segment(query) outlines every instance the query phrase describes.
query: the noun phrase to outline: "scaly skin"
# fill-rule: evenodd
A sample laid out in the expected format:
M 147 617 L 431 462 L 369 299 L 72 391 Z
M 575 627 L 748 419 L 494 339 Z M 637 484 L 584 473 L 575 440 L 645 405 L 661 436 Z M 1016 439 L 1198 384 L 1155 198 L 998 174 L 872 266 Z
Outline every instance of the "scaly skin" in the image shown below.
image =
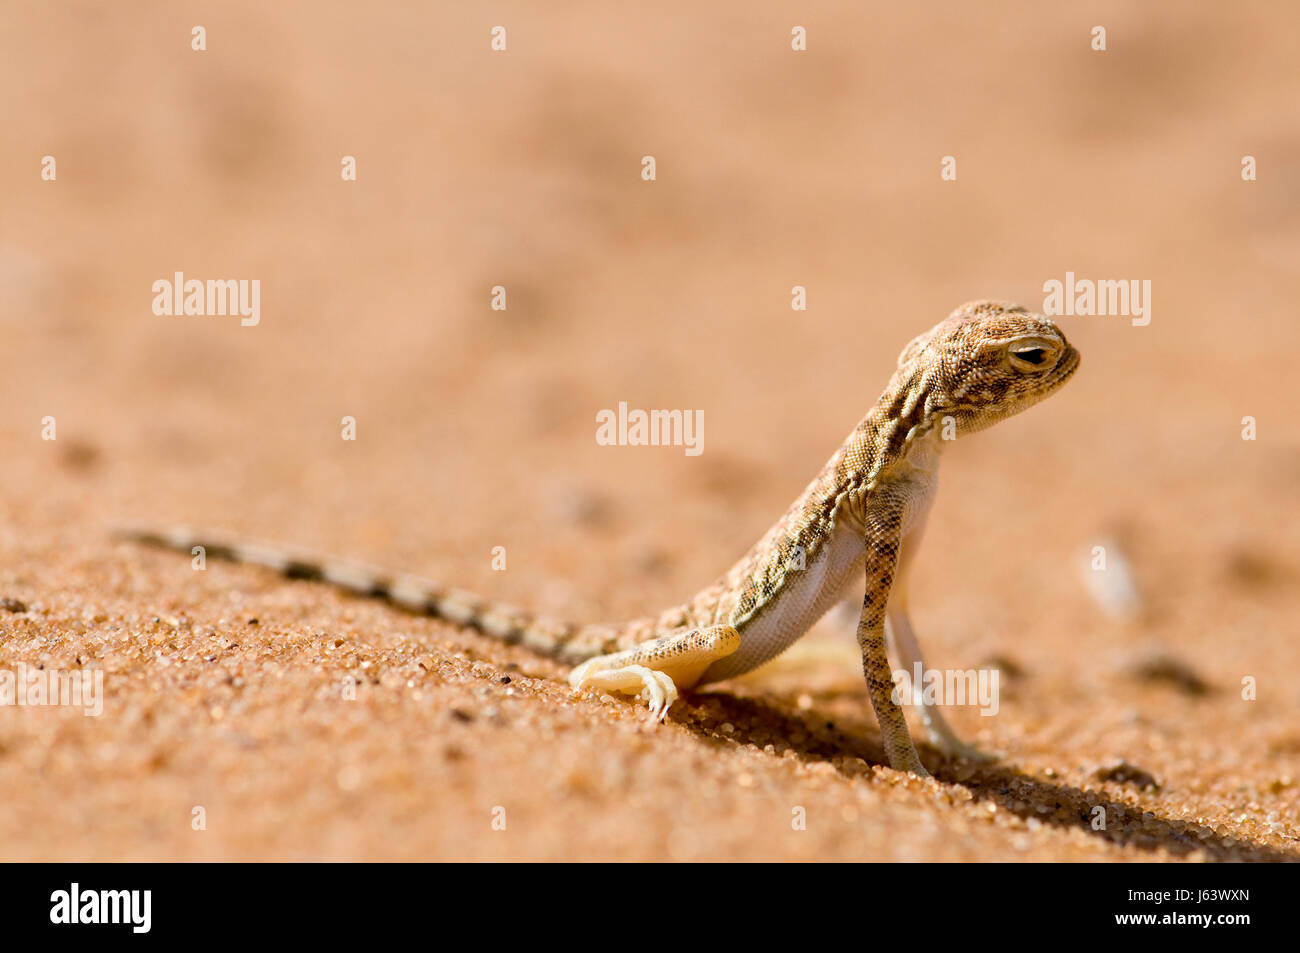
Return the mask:
M 314 579 L 477 629 L 485 635 L 575 664 L 573 685 L 647 696 L 654 714 L 662 719 L 680 689 L 744 673 L 772 657 L 800 638 L 837 599 L 847 581 L 866 579 L 858 633 L 866 680 L 892 767 L 925 775 L 893 691 L 886 638 L 907 665 L 922 659 L 907 617 L 903 581 L 934 494 L 939 453 L 948 440 L 981 430 L 1038 402 L 1063 384 L 1079 365 L 1079 355 L 1050 320 L 1008 303 L 970 302 L 906 346 L 885 392 L 790 508 L 726 574 L 685 603 L 654 616 L 614 625 L 573 625 L 542 618 L 462 592 L 365 566 L 194 534 L 186 530 L 125 532 L 129 538 L 186 551 L 202 544 L 210 555 L 267 566 L 295 578 Z M 927 707 L 921 712 L 932 740 L 947 753 L 981 757 L 953 735 L 936 710 Z

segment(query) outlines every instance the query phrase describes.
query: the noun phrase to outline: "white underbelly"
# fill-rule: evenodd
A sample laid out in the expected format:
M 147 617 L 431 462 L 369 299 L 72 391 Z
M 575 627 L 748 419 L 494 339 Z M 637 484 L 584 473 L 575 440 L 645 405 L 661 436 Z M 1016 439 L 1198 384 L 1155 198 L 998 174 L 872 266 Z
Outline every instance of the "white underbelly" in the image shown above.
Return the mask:
M 736 652 L 713 663 L 700 679 L 701 683 L 721 680 L 745 673 L 777 656 L 795 642 L 843 597 L 849 583 L 863 582 L 865 545 L 861 532 L 850 527 L 847 520 L 841 520 L 805 570 L 792 570 L 774 603 L 740 628 L 741 646 Z

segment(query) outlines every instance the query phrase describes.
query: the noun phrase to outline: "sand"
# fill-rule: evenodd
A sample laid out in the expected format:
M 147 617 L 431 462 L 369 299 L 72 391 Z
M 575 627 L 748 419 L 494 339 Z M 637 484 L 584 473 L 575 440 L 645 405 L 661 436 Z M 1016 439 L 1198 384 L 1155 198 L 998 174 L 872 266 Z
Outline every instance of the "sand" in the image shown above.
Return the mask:
M 241 3 L 15 6 L 4 13 L 0 326 L 5 352 L 0 437 L 0 667 L 103 673 L 103 714 L 67 707 L 0 707 L 0 855 L 7 859 L 309 859 L 1292 860 L 1300 858 L 1299 425 L 1294 411 L 1295 303 L 1300 293 L 1296 14 L 1264 2 L 1196 12 L 1183 3 L 1097 4 L 1085 12 L 997 2 L 945 13 L 838 2 L 799 12 L 738 2 L 675 8 L 408 7 Z M 562 667 L 447 624 L 273 574 L 114 542 L 109 530 L 122 520 L 209 527 L 388 565 L 580 622 L 634 616 L 676 602 L 714 578 L 775 520 L 879 394 L 903 345 L 964 300 L 995 296 L 1042 308 L 1045 281 L 1077 278 L 1151 281 L 1149 325 L 1124 316 L 1061 316 L 1084 361 L 1070 385 L 1038 408 L 949 450 L 911 600 L 931 666 L 1000 671 L 998 714 L 952 709 L 956 728 L 1004 760 L 988 767 L 946 762 L 922 744 L 934 781 L 886 768 L 847 613 L 837 612 L 771 668 L 684 698 L 660 727 L 626 701 L 571 691 Z M 598 445 L 595 414 L 619 405 L 703 410 L 703 449 Z M 155 315 L 152 284 L 175 274 L 261 281 L 260 318 Z M 1093 588 L 1095 546 L 1128 561 L 1138 603 L 1127 616 Z M 790 51 L 793 25 L 807 26 L 808 51 Z M 507 25 L 508 50 L 489 49 L 495 24 Z M 1107 26 L 1108 49 L 1089 48 L 1094 24 Z M 190 49 L 193 25 L 205 25 L 207 51 Z M 807 311 L 790 309 L 793 286 L 807 288 Z M 356 157 L 357 181 L 341 180 L 343 156 Z M 1258 180 L 1242 181 L 1244 155 L 1256 157 Z

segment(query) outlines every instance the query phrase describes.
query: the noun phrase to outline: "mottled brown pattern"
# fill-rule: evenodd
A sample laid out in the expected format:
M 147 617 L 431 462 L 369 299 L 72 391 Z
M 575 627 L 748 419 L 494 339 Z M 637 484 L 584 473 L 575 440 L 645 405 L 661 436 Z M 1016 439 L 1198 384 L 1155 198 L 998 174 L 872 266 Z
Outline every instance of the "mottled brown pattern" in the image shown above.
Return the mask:
M 280 549 L 200 537 L 185 531 L 132 533 L 133 538 L 186 551 L 205 544 L 210 555 L 268 566 L 296 578 L 319 580 L 478 629 L 486 635 L 573 663 L 643 646 L 639 659 L 652 661 L 687 647 L 695 630 L 730 625 L 740 634 L 777 603 L 791 573 L 813 563 L 838 523 L 848 519 L 866 543 L 866 593 L 858 631 L 866 679 L 892 765 L 923 773 L 900 708 L 891 698 L 892 680 L 885 648 L 884 619 L 907 518 L 928 504 L 927 491 L 903 475 L 913 447 L 939 424 L 951 421 L 955 435 L 978 431 L 1037 402 L 1065 381 L 1078 365 L 1078 355 L 1050 321 L 1009 304 L 985 301 L 961 306 L 946 320 L 909 342 L 884 393 L 782 517 L 726 574 L 685 603 L 658 614 L 621 624 L 578 626 L 532 616 L 514 607 L 490 603 L 474 595 L 348 563 L 317 559 Z M 661 645 L 657 641 L 672 634 L 682 641 Z
M 863 526 L 873 508 L 876 483 L 907 456 L 909 448 L 948 414 L 961 418 L 963 433 L 978 430 L 1035 402 L 1062 382 L 1077 364 L 1077 355 L 1067 346 L 1062 375 L 1039 379 L 1009 375 L 1000 362 L 1002 352 L 987 345 L 1036 331 L 1055 336 L 1059 334 L 1049 320 L 1003 302 L 981 301 L 959 306 L 947 320 L 909 342 L 900 356 L 898 367 L 880 398 L 789 509 L 730 570 L 687 602 L 662 613 L 615 627 L 601 626 L 580 630 L 564 649 L 563 655 L 578 661 L 595 654 L 628 650 L 641 642 L 683 627 L 700 627 L 728 622 L 743 632 L 780 595 L 800 546 L 806 565 L 812 561 L 843 513 Z

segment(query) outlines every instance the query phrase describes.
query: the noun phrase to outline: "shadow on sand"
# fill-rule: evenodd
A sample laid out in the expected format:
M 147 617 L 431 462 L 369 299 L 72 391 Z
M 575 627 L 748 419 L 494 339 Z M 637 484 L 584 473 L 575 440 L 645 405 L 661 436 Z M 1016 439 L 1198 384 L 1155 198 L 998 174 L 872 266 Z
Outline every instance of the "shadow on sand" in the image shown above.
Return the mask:
M 1004 763 L 986 765 L 944 760 L 937 750 L 922 742 L 917 749 L 940 783 L 960 783 L 971 791 L 975 800 L 993 803 L 1016 816 L 1065 829 L 1081 830 L 1114 844 L 1152 851 L 1162 848 L 1182 858 L 1201 850 L 1210 861 L 1300 861 L 1300 851 L 1290 852 L 1223 835 L 1204 825 L 1137 812 L 1128 805 L 1118 804 L 1102 790 L 1082 789 L 1029 776 Z M 754 745 L 761 748 L 775 737 L 802 740 L 785 742 L 803 762 L 830 762 L 844 777 L 860 776 L 860 768 L 849 771 L 843 756 L 877 765 L 888 764 L 874 727 L 861 720 L 831 722 L 811 712 L 795 713 L 764 700 L 710 692 L 707 697 L 710 721 L 718 714 L 735 729 L 727 734 L 696 724 L 690 726 L 705 742 L 722 745 Z M 1105 807 L 1108 829 L 1098 831 L 1092 827 L 1094 807 Z M 760 724 L 762 733 L 742 726 Z

